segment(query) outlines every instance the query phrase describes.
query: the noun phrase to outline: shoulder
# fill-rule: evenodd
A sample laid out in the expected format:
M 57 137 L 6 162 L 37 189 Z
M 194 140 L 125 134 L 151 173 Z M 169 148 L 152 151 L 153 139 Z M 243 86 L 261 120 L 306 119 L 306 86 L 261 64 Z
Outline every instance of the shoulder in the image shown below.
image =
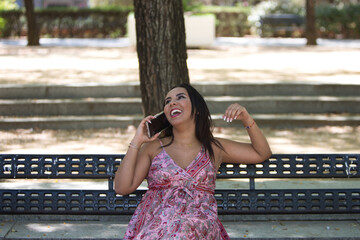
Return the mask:
M 214 142 L 212 143 L 212 147 L 214 154 L 214 158 L 215 156 L 214 162 L 217 168 L 218 168 L 223 161 L 224 150 L 225 148 L 226 142 L 222 141 L 225 140 L 220 138 L 215 138 L 216 142 Z
M 144 154 L 148 155 L 148 156 L 150 159 L 151 160 L 156 156 L 162 151 L 162 145 L 164 145 L 168 142 L 161 139 L 156 139 L 156 140 L 149 142 L 145 143 L 142 148 L 141 150 Z

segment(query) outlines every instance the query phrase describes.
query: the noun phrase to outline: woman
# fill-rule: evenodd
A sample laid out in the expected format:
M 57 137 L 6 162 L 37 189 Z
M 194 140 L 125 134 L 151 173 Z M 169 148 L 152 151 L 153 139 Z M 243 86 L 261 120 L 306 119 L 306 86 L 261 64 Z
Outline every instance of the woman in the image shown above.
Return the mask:
M 151 122 L 154 116 L 148 116 L 142 120 L 124 158 L 115 175 L 115 191 L 119 194 L 125 195 L 134 192 L 146 177 L 147 177 L 149 188 L 135 212 L 123 239 L 224 239 L 230 239 L 217 215 L 217 205 L 214 195 L 215 183 L 217 170 L 222 162 L 252 164 L 262 162 L 271 156 L 271 150 L 263 134 L 244 107 L 237 104 L 230 105 L 225 112 L 224 120 L 230 122 L 236 119 L 242 121 L 251 139 L 251 144 L 213 137 L 211 117 L 204 99 L 191 85 L 182 84 L 169 91 L 165 99 L 164 112 L 171 125 L 165 132 L 165 136 L 158 139 L 159 133 L 149 139 L 146 133 L 146 122 Z

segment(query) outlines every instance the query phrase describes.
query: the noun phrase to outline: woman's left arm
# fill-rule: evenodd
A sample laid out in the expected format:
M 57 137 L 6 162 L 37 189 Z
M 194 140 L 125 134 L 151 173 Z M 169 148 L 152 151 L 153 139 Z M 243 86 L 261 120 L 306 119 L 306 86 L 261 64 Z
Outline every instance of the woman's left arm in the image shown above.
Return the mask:
M 225 151 L 222 157 L 222 162 L 237 163 L 243 163 L 248 164 L 259 163 L 264 161 L 270 157 L 272 153 L 269 145 L 264 135 L 254 120 L 249 114 L 245 108 L 239 104 L 235 103 L 230 105 L 225 112 L 223 117 L 225 121 L 230 122 L 234 120 L 241 120 L 248 133 L 252 144 L 242 143 L 230 140 L 224 139 L 218 139 L 223 146 Z

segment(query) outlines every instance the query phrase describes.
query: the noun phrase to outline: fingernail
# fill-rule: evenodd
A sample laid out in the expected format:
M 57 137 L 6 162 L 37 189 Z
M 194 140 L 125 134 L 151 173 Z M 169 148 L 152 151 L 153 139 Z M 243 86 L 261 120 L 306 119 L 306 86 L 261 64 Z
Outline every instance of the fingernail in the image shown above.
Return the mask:
M 231 122 L 234 120 L 231 118 L 230 121 Z
M 224 116 L 223 119 L 225 121 L 228 119 Z

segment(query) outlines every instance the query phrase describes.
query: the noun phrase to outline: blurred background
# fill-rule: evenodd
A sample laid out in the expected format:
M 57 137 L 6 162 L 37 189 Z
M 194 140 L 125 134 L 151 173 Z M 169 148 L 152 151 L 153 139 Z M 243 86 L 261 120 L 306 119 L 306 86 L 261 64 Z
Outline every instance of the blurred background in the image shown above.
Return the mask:
M 221 121 L 221 114 L 228 104 L 235 101 L 244 105 L 254 117 L 266 135 L 275 153 L 358 153 L 360 149 L 360 107 L 359 89 L 360 64 L 358 60 L 360 51 L 360 0 L 318 0 L 314 1 L 296 0 L 235 0 L 231 1 L 209 0 L 187 1 L 183 0 L 185 16 L 211 16 L 215 23 L 208 28 L 210 38 L 201 43 L 188 44 L 187 54 L 190 82 L 196 86 L 207 99 L 215 124 L 214 135 L 249 142 L 246 132 L 239 123 L 228 124 Z M 124 153 L 142 116 L 139 82 L 139 69 L 135 43 L 131 39 L 131 17 L 133 10 L 133 0 L 0 0 L 0 153 Z M 196 24 L 186 26 L 187 39 L 191 38 L 190 28 Z M 306 17 L 309 10 L 315 11 L 311 19 Z M 309 33 L 307 24 L 313 25 L 315 30 Z M 207 37 L 206 33 L 195 29 L 196 33 Z M 31 28 L 31 19 L 35 19 L 35 28 Z M 316 41 L 309 44 L 311 38 Z M 309 6 L 309 2 L 317 3 Z M 27 1 L 32 7 L 26 6 Z
M 306 8 L 306 0 L 235 0 L 183 0 L 184 11 L 193 14 L 216 14 L 216 37 L 243 37 L 249 35 L 259 35 L 263 37 L 304 37 Z M 131 0 L 29 0 L 33 5 L 36 11 L 38 26 L 40 30 L 41 37 L 82 38 L 114 38 L 125 37 L 127 33 L 126 27 L 128 14 L 133 11 L 133 4 Z M 360 34 L 359 19 L 359 0 L 315 0 L 315 12 L 318 38 L 338 38 L 349 39 L 359 38 Z M 0 32 L 2 38 L 27 36 L 24 7 L 24 2 L 20 0 L 3 0 L 0 4 Z

